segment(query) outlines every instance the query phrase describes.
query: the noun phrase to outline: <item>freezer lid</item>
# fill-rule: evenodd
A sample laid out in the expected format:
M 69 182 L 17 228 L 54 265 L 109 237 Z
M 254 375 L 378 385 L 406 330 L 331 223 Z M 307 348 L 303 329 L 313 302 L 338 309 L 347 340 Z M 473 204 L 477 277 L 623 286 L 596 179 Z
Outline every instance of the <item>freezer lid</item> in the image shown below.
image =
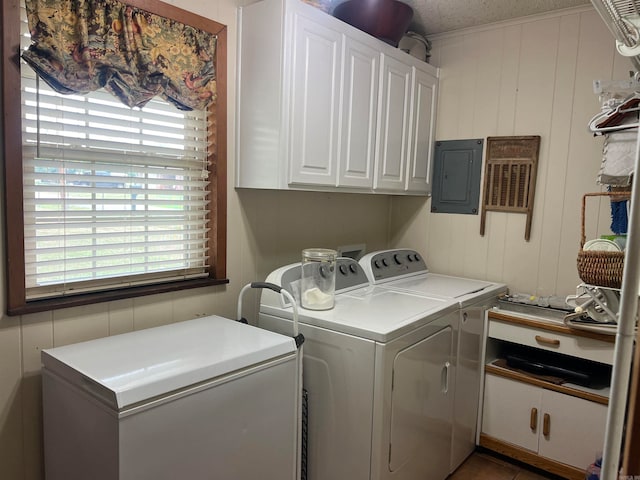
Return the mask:
M 217 316 L 209 316 L 196 319 L 50 349 L 43 350 L 41 358 L 44 368 L 57 374 L 98 398 L 112 408 L 118 410 L 171 392 L 288 354 L 295 355 L 296 347 L 293 338 Z

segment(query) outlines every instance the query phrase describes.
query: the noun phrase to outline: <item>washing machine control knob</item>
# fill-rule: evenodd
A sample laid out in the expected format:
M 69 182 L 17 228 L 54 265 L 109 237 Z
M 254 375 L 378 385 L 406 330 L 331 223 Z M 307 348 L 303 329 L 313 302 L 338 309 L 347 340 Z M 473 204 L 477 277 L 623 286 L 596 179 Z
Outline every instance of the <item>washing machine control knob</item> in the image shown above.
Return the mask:
M 390 266 L 389 265 L 389 264 L 386 258 L 383 258 L 382 260 L 382 264 L 386 267 Z
M 355 274 L 357 273 L 357 269 L 356 265 L 352 264 L 349 265 L 349 271 L 350 269 L 351 273 Z
M 402 263 L 402 261 L 399 254 L 394 254 L 393 258 L 395 262 L 397 265 L 401 265 Z
M 380 269 L 381 267 L 381 265 L 379 261 L 378 260 L 374 260 L 373 264 L 376 269 Z
M 339 268 L 339 272 L 343 275 L 347 275 L 348 271 L 346 266 L 344 265 L 340 265 Z

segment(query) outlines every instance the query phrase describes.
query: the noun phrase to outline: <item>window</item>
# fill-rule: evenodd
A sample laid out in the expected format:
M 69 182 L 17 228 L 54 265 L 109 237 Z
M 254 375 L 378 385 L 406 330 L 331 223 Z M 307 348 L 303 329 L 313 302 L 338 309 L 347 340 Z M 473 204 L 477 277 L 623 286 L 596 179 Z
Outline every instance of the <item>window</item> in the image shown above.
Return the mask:
M 5 42 L 3 46 L 3 63 L 3 119 L 17 119 L 2 124 L 5 165 L 8 313 L 19 314 L 226 282 L 226 128 L 226 30 L 223 25 L 158 2 L 152 10 L 147 2 L 142 9 L 217 34 L 218 103 L 208 112 L 184 112 L 157 98 L 141 109 L 129 109 L 104 90 L 85 95 L 61 95 L 53 91 L 23 63 L 19 69 L 18 48 L 24 48 L 26 26 L 24 8 L 17 9 L 17 0 L 3 1 Z

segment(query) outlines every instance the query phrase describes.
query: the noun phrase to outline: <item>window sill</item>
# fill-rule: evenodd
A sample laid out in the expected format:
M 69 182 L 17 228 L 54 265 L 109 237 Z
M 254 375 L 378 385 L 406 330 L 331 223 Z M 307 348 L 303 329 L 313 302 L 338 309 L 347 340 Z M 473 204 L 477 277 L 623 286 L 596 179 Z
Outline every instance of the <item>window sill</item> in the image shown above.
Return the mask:
M 23 305 L 8 310 L 7 312 L 10 316 L 27 314 L 99 303 L 150 295 L 160 294 L 175 291 L 219 285 L 228 284 L 230 280 L 226 279 L 201 278 L 160 284 L 140 286 L 100 292 L 81 294 L 65 297 L 61 297 L 30 301 Z

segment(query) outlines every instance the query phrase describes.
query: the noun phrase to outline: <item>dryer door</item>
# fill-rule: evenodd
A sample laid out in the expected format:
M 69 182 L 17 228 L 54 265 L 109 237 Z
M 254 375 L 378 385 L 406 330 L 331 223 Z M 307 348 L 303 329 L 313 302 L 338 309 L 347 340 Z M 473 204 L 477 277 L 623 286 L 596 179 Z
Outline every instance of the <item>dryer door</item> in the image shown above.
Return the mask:
M 451 449 L 453 395 L 454 383 L 452 366 L 452 328 L 448 326 L 434 334 L 398 352 L 394 360 L 393 373 L 389 459 L 389 470 L 394 474 L 394 478 L 419 478 L 444 479 L 448 474 Z

